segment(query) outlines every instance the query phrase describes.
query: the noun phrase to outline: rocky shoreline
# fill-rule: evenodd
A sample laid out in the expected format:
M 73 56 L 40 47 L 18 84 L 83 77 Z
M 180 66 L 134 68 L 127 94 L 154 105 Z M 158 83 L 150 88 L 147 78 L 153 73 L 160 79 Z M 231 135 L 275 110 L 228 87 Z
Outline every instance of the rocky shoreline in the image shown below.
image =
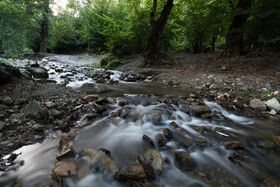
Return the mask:
M 0 153 L 2 157 L 23 146 L 43 141 L 49 133 L 58 130 L 67 133 L 62 136 L 59 145 L 60 149 L 57 155 L 58 161 L 53 170 L 55 177 L 59 178 L 69 176 L 68 169 L 74 175 L 78 175 L 82 178 L 89 173 L 88 168 L 81 168 L 77 171 L 73 163 L 64 163 L 63 158 L 71 157 L 75 152 L 71 143 L 75 138 L 73 129 L 86 126 L 95 120 L 108 115 L 118 117 L 122 115 L 127 101 L 123 98 L 112 98 L 104 96 L 107 91 L 106 87 L 94 87 L 94 92 L 90 93 L 85 90 L 74 90 L 62 84 L 56 84 L 50 81 L 43 82 L 37 80 L 50 76 L 44 66 L 49 61 L 45 58 L 38 63 L 26 60 L 26 66 L 20 70 L 2 63 L 0 65 L 1 83 L 9 82 L 0 86 L 0 134 L 1 142 Z M 228 76 L 214 75 L 204 76 L 195 87 L 190 94 L 176 96 L 168 95 L 156 98 L 153 102 L 161 102 L 179 107 L 180 102 L 180 110 L 189 115 L 194 115 L 206 119 L 213 119 L 218 118 L 204 102 L 203 99 L 214 101 L 234 113 L 249 117 L 258 119 L 280 120 L 279 85 L 267 85 L 267 82 L 260 80 L 258 86 L 245 77 L 237 78 Z M 156 149 L 163 150 L 170 148 L 165 144 L 171 139 L 175 139 L 182 147 L 188 147 L 193 143 L 179 135 L 185 132 L 175 123 L 170 123 L 171 132 L 169 128 L 162 129 L 162 134 L 156 135 L 156 143 L 148 135 L 143 135 L 143 139 L 150 147 L 143 156 L 138 158 L 138 164 L 133 166 L 124 166 L 117 169 L 110 155 L 110 150 L 84 150 L 82 154 L 91 161 L 97 153 L 104 152 L 103 156 L 98 157 L 103 166 L 101 169 L 106 176 L 113 176 L 118 180 L 132 183 L 132 186 L 143 185 L 150 185 L 139 181 L 153 178 L 161 173 L 163 168 L 163 160 Z M 130 82 L 144 82 L 148 83 L 155 82 L 160 83 L 167 87 L 187 86 L 176 78 L 168 78 L 170 71 L 150 69 L 133 70 L 135 71 L 128 71 L 121 74 L 120 80 Z M 117 81 L 110 78 L 112 72 L 103 70 L 92 72 L 88 71 L 84 73 L 98 83 L 117 84 Z M 175 152 L 175 159 L 180 169 L 190 171 L 197 165 L 187 153 Z M 237 140 L 236 135 L 228 133 L 222 129 L 218 130 L 222 136 L 229 136 L 231 140 L 224 142 L 224 146 L 229 149 L 237 150 L 245 148 L 243 143 Z M 276 152 L 280 145 L 279 136 L 273 136 L 266 142 L 260 142 L 259 146 Z M 193 141 L 198 145 L 204 147 L 207 143 L 207 139 L 196 137 Z M 161 113 L 152 113 L 151 118 L 154 124 L 161 121 Z M 205 129 L 199 126 L 193 126 L 194 130 L 201 134 Z M 277 184 L 277 180 L 264 178 L 261 183 L 265 184 L 265 180 Z M 5 171 L 9 167 L 2 163 L 0 169 Z M 157 161 L 153 166 L 146 161 L 152 159 Z M 111 110 L 114 105 L 122 106 L 122 109 Z M 234 162 L 238 162 L 237 158 L 233 155 L 230 159 Z M 65 73 L 57 67 L 56 72 Z M 65 78 L 73 76 L 69 73 Z

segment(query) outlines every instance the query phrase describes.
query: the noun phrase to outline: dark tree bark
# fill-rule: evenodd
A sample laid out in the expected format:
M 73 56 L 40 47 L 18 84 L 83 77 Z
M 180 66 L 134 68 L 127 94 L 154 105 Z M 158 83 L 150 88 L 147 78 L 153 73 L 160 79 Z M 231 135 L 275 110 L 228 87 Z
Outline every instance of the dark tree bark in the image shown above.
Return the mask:
M 153 7 L 152 11 L 150 15 L 150 24 L 152 28 L 152 30 L 148 40 L 147 46 L 144 53 L 145 61 L 144 60 L 144 65 L 149 65 L 158 63 L 158 60 L 160 60 L 158 57 L 158 50 L 159 52 L 158 46 L 162 32 L 163 32 L 166 25 L 167 21 L 172 9 L 174 0 L 167 0 L 167 1 L 164 7 L 158 20 L 155 20 L 156 11 L 157 7 L 157 0 L 153 0 Z
M 223 54 L 224 57 L 239 56 L 240 56 L 242 51 L 243 37 L 243 30 L 249 15 L 248 13 L 242 13 L 244 14 L 240 14 L 233 17 L 229 30 L 229 32 L 226 38 L 226 42 Z M 245 11 L 249 9 L 251 6 L 251 0 L 239 0 L 238 4 L 236 9 L 238 10 L 241 9 Z
M 212 35 L 211 48 L 212 52 L 215 52 L 215 47 L 217 36 L 214 32 Z
M 2 44 L 3 46 L 2 41 L 0 38 L 0 55 L 3 51 L 3 50 Z
M 47 47 L 48 31 L 48 27 L 49 21 L 48 17 L 49 9 L 49 0 L 47 0 L 44 4 L 44 6 L 43 19 L 41 24 L 40 41 L 40 47 L 39 52 L 42 53 L 47 53 Z

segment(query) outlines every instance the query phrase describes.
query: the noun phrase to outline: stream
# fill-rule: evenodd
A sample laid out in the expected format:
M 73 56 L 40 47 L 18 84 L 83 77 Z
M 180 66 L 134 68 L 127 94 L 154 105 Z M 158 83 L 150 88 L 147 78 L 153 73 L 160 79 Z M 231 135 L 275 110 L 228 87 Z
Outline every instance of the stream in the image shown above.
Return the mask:
M 272 121 L 263 121 L 252 119 L 231 113 L 216 103 L 202 98 L 192 98 L 191 103 L 189 98 L 179 97 L 181 95 L 188 95 L 190 90 L 174 87 L 166 87 L 152 83 L 146 83 L 142 81 L 129 82 L 121 80 L 122 72 L 93 69 L 88 66 L 88 60 L 83 59 L 78 64 L 76 58 L 70 59 L 66 56 L 50 57 L 45 65 L 49 75 L 48 81 L 54 81 L 58 84 L 63 84 L 74 89 L 81 89 L 86 83 L 88 94 L 97 94 L 101 97 L 105 95 L 112 98 L 101 104 L 105 108 L 102 112 L 102 117 L 94 120 L 87 119 L 85 114 L 75 125 L 74 137 L 71 141 L 74 153 L 60 160 L 71 164 L 75 167 L 74 172 L 62 179 L 53 175 L 53 170 L 58 160 L 56 159 L 62 134 L 61 132 L 53 132 L 41 143 L 25 146 L 13 152 L 20 154 L 15 161 L 18 165 L 7 172 L 1 172 L 0 186 L 15 186 L 15 180 L 20 181 L 20 186 L 92 186 L 96 187 L 117 186 L 251 186 L 261 186 L 263 180 L 280 180 L 280 155 L 279 148 L 272 144 L 272 136 L 280 134 L 279 124 Z M 198 106 L 206 106 L 210 109 L 208 118 L 204 118 L 195 113 L 194 102 Z M 94 76 L 89 75 L 101 73 L 103 77 L 101 81 Z M 155 174 L 148 175 L 147 169 L 152 167 Z M 144 156 L 144 161 L 139 160 L 139 155 Z M 92 102 L 86 106 L 93 109 Z M 92 59 L 95 63 L 99 59 Z M 97 151 L 104 148 L 105 150 Z M 141 172 L 144 168 L 145 172 Z

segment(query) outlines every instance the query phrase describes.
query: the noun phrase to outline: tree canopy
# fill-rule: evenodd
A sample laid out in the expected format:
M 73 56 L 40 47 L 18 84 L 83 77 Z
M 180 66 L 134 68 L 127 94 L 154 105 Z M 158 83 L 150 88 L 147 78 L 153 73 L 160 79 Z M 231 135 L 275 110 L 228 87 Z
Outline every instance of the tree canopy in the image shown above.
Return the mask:
M 3 51 L 10 55 L 23 53 L 29 51 L 40 52 L 68 53 L 76 51 L 86 51 L 94 53 L 105 52 L 110 52 L 117 55 L 138 54 L 142 53 L 149 48 L 149 42 L 153 33 L 159 28 L 160 19 L 166 5 L 172 2 L 166 21 L 161 33 L 157 32 L 158 40 L 156 48 L 157 52 L 178 51 L 182 51 L 195 53 L 215 51 L 223 51 L 228 36 L 235 32 L 241 33 L 242 45 L 241 52 L 255 52 L 257 53 L 268 52 L 272 53 L 279 52 L 280 36 L 280 5 L 278 0 L 212 0 L 208 1 L 200 0 L 191 0 L 187 1 L 179 0 L 156 0 L 152 1 L 144 0 L 89 0 L 81 2 L 76 0 L 69 0 L 65 9 L 61 9 L 55 16 L 50 8 L 55 2 L 48 0 L 2 0 L 0 3 L 0 51 Z M 232 28 L 233 20 L 241 15 L 246 15 L 246 20 L 243 24 L 242 28 Z M 238 5 L 244 1 L 250 1 L 250 6 L 244 9 Z M 154 26 L 151 21 L 151 14 L 154 18 Z M 42 44 L 45 44 L 45 50 L 42 50 Z M 154 6 L 155 1 L 158 6 Z

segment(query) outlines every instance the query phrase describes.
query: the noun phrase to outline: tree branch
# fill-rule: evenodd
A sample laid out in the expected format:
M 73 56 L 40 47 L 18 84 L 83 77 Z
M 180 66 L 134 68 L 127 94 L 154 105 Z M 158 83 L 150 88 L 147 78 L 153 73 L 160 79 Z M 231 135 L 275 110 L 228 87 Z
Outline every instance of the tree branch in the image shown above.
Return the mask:
M 153 7 L 152 11 L 150 15 L 150 23 L 153 28 L 155 24 L 155 17 L 157 6 L 157 0 L 153 0 Z

